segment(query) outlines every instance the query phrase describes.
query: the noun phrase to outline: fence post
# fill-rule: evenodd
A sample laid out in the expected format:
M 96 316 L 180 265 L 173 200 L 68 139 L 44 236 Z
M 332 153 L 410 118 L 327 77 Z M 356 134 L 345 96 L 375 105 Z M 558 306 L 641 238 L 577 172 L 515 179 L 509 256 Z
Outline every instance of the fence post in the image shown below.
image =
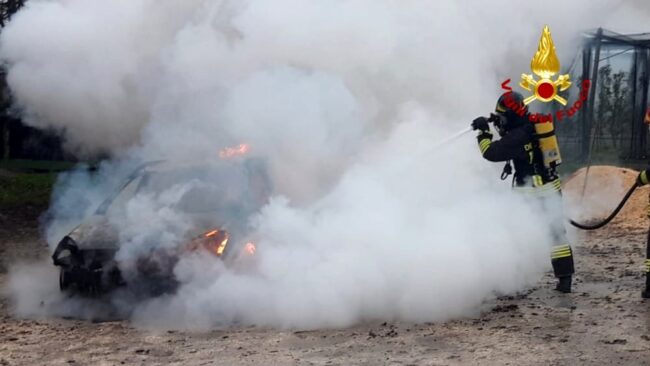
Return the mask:
M 648 92 L 650 72 L 650 50 L 645 49 L 643 53 L 644 54 L 643 61 L 644 62 L 641 83 L 642 90 L 641 91 L 641 106 L 639 115 L 642 117 L 638 121 L 641 131 L 639 145 L 640 154 L 639 158 L 646 159 L 648 156 L 647 142 L 648 132 L 644 120 L 648 102 Z
M 594 114 L 595 98 L 597 86 L 599 66 L 599 62 L 603 30 L 599 27 L 595 39 L 596 45 L 595 45 L 593 65 L 591 80 L 591 87 L 589 93 L 589 97 L 587 101 L 587 113 L 588 125 L 590 128 L 590 135 L 587 159 L 587 170 L 591 164 L 591 162 L 596 131 L 596 125 L 594 122 Z
M 581 125 L 580 131 L 581 141 L 580 160 L 585 161 L 587 160 L 588 152 L 588 146 L 590 126 L 588 125 L 588 121 L 586 109 L 586 105 L 590 102 L 587 100 L 583 106 L 582 110 L 580 111 Z M 589 75 L 591 64 L 591 52 L 593 45 L 593 39 L 583 48 L 582 63 L 583 61 L 582 70 L 582 81 L 589 79 Z

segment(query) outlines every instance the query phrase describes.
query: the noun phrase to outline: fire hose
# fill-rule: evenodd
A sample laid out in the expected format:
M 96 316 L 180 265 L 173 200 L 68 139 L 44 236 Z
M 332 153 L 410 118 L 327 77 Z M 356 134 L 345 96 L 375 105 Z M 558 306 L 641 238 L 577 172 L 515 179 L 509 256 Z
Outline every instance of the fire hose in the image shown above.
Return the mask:
M 629 199 L 635 190 L 640 186 L 638 182 L 635 183 L 627 192 L 616 208 L 614 210 L 608 217 L 601 221 L 595 224 L 582 224 L 570 219 L 570 222 L 573 226 L 583 230 L 595 230 L 600 228 L 608 224 L 619 212 L 625 204 Z

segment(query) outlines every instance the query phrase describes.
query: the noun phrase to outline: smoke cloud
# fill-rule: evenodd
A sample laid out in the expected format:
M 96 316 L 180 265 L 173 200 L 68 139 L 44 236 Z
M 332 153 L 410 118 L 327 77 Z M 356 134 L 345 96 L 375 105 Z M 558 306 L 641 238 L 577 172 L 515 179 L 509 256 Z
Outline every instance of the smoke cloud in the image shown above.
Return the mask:
M 578 52 L 583 31 L 602 26 L 624 32 L 642 30 L 650 9 L 644 1 L 549 1 L 537 4 L 508 1 L 391 1 L 387 0 L 319 1 L 120 0 L 109 2 L 90 0 L 29 1 L 0 36 L 0 56 L 8 67 L 8 79 L 16 104 L 29 125 L 59 129 L 68 149 L 83 156 L 108 152 L 113 158 L 91 176 L 81 170 L 61 177 L 49 215 L 48 240 L 52 246 L 110 195 L 138 162 L 166 159 L 182 166 L 217 160 L 220 149 L 245 142 L 251 145 L 250 157 L 265 159 L 272 187 L 270 202 L 246 216 L 244 232 L 258 244 L 254 269 L 235 271 L 216 259 L 187 255 L 172 268 L 180 286 L 174 294 L 130 302 L 128 312 L 139 324 L 172 327 L 205 327 L 244 324 L 299 328 L 340 327 L 371 319 L 438 321 L 477 313 L 486 300 L 498 294 L 516 292 L 535 282 L 548 267 L 549 240 L 546 224 L 538 209 L 497 179 L 502 166 L 482 161 L 473 138 L 467 136 L 440 147 L 437 142 L 469 125 L 471 120 L 492 110 L 502 81 L 527 71 L 544 23 L 550 25 L 561 62 L 567 66 Z M 176 248 L 195 228 L 191 217 L 174 207 L 187 193 L 206 183 L 190 173 L 183 181 L 154 194 L 140 194 L 125 202 L 122 209 L 107 215 L 121 246 L 118 257 L 126 269 L 148 245 Z M 76 311 L 57 302 L 47 311 L 57 314 Z M 16 291 L 18 310 L 29 308 L 21 291 Z M 30 288 L 27 280 L 15 275 L 16 288 Z M 217 179 L 209 189 L 221 189 L 225 181 Z

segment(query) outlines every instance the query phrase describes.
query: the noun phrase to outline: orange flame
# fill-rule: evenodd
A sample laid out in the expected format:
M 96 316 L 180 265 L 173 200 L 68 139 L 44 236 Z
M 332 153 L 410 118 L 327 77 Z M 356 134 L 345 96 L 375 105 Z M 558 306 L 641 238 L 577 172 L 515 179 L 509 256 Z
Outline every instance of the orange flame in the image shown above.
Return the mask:
M 214 231 L 207 232 L 205 235 L 205 237 L 210 237 L 214 236 L 219 233 L 219 230 L 212 230 Z
M 228 237 L 226 237 L 220 244 L 217 248 L 216 250 L 216 254 L 219 256 L 221 256 L 222 255 L 224 251 L 228 241 Z
M 209 231 L 202 235 L 204 239 L 200 239 L 199 243 L 206 249 L 212 252 L 218 256 L 221 256 L 225 250 L 227 244 L 229 239 L 229 235 L 226 231 L 216 230 Z M 215 245 L 214 240 L 218 240 L 221 239 L 218 245 Z M 210 240 L 206 239 L 210 237 Z M 196 246 L 193 247 L 196 248 Z
M 251 242 L 249 242 L 245 244 L 245 248 L 244 248 L 246 252 L 250 255 L 254 255 L 256 251 L 256 246 Z
M 248 144 L 243 143 L 233 147 L 227 147 L 223 149 L 219 152 L 219 157 L 222 159 L 227 159 L 247 154 L 250 150 L 250 145 Z

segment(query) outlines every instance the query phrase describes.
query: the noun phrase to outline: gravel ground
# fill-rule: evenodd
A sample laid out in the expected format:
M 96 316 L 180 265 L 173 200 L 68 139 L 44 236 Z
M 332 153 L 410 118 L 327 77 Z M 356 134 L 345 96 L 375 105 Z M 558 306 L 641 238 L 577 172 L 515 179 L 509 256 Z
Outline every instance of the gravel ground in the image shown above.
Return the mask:
M 605 229 L 591 233 L 579 233 L 576 245 L 577 273 L 573 294 L 562 295 L 552 291 L 554 280 L 549 273 L 533 288 L 519 294 L 498 299 L 483 312 L 471 318 L 438 324 L 414 324 L 395 322 L 362 324 L 346 329 L 296 332 L 256 328 L 225 329 L 202 332 L 144 330 L 135 328 L 126 321 L 93 322 L 64 319 L 19 319 L 13 316 L 6 292 L 0 299 L 0 365 L 155 365 L 159 364 L 184 365 L 376 365 L 380 364 L 409 365 L 499 364 L 506 365 L 562 365 L 585 364 L 650 365 L 650 300 L 643 301 L 640 296 L 644 280 L 642 271 L 648 222 L 638 210 L 645 209 L 648 192 L 644 189 L 634 195 L 633 201 L 639 201 L 624 210 L 625 223 L 619 219 Z M 35 260 L 48 256 L 34 222 L 6 215 L 0 217 L 0 285 L 7 284 L 7 268 L 18 260 Z

